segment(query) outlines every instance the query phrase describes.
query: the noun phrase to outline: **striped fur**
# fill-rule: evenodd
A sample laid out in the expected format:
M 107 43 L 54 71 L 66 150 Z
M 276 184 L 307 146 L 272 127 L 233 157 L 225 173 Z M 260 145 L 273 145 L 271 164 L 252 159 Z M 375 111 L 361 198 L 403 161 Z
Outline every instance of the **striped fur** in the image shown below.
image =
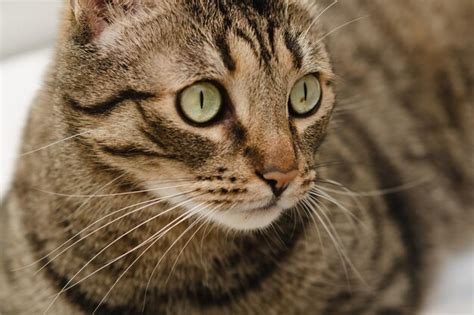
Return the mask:
M 472 112 L 474 70 L 472 66 L 473 46 L 468 43 L 474 9 L 469 0 L 384 1 L 350 0 L 333 5 L 331 1 L 170 0 L 156 1 L 109 1 L 110 6 L 100 7 L 101 1 L 78 0 L 65 10 L 61 39 L 41 92 L 33 104 L 13 185 L 2 206 L 1 223 L 0 312 L 4 314 L 115 314 L 280 314 L 362 315 L 417 314 L 430 287 L 432 275 L 444 253 L 474 239 L 469 227 L 473 225 Z M 216 81 L 224 90 L 227 109 L 217 123 L 206 126 L 188 125 L 176 111 L 175 96 L 183 87 L 203 79 Z M 243 218 L 240 209 L 265 206 L 273 193 L 255 173 L 273 162 L 286 159 L 294 153 L 300 175 L 273 207 L 281 210 L 266 228 L 229 228 L 226 219 L 256 224 L 265 213 Z M 323 87 L 323 101 L 316 115 L 303 119 L 288 118 L 287 108 L 290 85 L 307 73 L 319 73 Z M 131 251 L 178 217 L 202 204 L 222 212 L 217 216 L 205 213 L 206 222 L 196 215 L 183 220 L 140 256 L 145 247 Z M 300 204 L 316 184 L 325 188 L 338 204 L 325 203 L 317 218 Z M 408 185 L 396 192 L 354 198 L 324 179 L 335 180 L 360 192 Z M 184 194 L 148 207 L 146 201 L 177 194 Z M 63 251 L 50 252 L 68 240 L 75 246 Z M 61 289 L 85 277 L 86 279 L 54 298 Z M 366 15 L 370 17 L 350 24 L 345 23 Z M 38 150 L 62 138 L 66 141 Z M 101 230 L 88 237 L 88 232 L 102 226 Z M 130 251 L 123 259 L 113 260 Z

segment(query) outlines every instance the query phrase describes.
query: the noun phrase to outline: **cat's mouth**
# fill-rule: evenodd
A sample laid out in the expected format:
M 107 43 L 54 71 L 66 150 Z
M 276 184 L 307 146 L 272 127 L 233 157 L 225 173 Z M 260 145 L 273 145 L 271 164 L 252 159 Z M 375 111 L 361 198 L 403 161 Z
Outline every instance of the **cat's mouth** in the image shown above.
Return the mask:
M 284 210 L 284 209 L 278 206 L 276 202 L 269 205 L 241 211 L 237 210 L 225 211 L 211 214 L 211 218 L 216 222 L 236 230 L 250 230 L 263 229 L 267 227 L 279 217 Z
M 268 192 L 260 191 L 246 200 L 242 198 L 239 200 L 231 200 L 219 199 L 209 200 L 208 196 L 204 193 L 200 196 L 189 199 L 185 197 L 183 193 L 178 193 L 171 191 L 166 193 L 178 195 L 171 200 L 175 208 L 179 206 L 192 213 L 205 218 L 226 228 L 241 231 L 248 231 L 265 229 L 275 222 L 286 211 L 295 207 L 304 195 L 299 190 L 291 189 L 283 196 L 276 196 Z
M 279 218 L 279 217 L 288 207 L 285 206 L 285 202 L 278 198 L 273 198 L 270 200 L 262 203 L 246 204 L 242 204 L 241 207 L 236 207 L 208 214 L 208 215 L 213 221 L 222 225 L 228 228 L 244 231 L 257 230 L 266 228 Z
M 278 201 L 278 199 L 274 198 L 272 200 L 265 205 L 259 208 L 253 209 L 249 211 L 264 211 L 269 210 L 277 205 Z

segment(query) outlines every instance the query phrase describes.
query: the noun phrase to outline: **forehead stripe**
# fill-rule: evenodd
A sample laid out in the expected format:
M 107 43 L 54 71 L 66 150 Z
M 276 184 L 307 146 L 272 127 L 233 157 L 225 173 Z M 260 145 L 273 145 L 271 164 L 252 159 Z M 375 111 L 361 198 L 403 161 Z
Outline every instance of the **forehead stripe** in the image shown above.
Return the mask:
M 270 8 L 268 2 L 259 0 L 260 1 L 237 1 L 231 4 L 221 1 L 218 8 L 223 17 L 223 22 L 224 32 L 232 31 L 237 36 L 241 38 L 248 43 L 255 54 L 260 59 L 263 64 L 268 65 L 271 61 L 274 50 L 275 22 L 270 19 L 267 15 Z M 245 22 L 253 34 L 246 34 L 241 28 L 234 25 L 232 14 L 236 14 L 239 10 L 242 15 Z M 217 38 L 218 45 L 220 45 L 221 55 L 228 68 L 234 70 L 229 61 L 230 59 L 225 56 L 229 54 L 229 44 L 220 40 L 223 38 Z
M 260 58 L 265 64 L 269 63 L 272 57 L 270 52 L 266 45 L 265 41 L 265 37 L 260 28 L 256 18 L 255 17 L 255 13 L 250 8 L 243 6 L 242 10 L 245 17 L 248 25 L 252 31 L 255 38 L 255 40 L 258 44 L 260 48 Z
M 236 68 L 236 64 L 234 60 L 231 55 L 229 46 L 227 41 L 227 37 L 223 34 L 219 34 L 216 38 L 215 44 L 219 51 L 219 52 L 224 64 L 229 71 L 233 72 Z
M 284 41 L 287 48 L 292 54 L 293 56 L 293 60 L 295 67 L 300 68 L 302 67 L 303 59 L 303 53 L 302 49 L 295 36 L 288 31 L 287 30 L 284 34 Z
M 236 28 L 235 30 L 235 34 L 249 45 L 256 57 L 258 58 L 259 55 L 258 52 L 257 48 L 255 44 L 252 40 L 249 35 L 248 35 L 240 28 Z
M 269 20 L 268 22 L 267 31 L 269 39 L 271 53 L 274 54 L 275 52 L 275 26 L 273 22 Z

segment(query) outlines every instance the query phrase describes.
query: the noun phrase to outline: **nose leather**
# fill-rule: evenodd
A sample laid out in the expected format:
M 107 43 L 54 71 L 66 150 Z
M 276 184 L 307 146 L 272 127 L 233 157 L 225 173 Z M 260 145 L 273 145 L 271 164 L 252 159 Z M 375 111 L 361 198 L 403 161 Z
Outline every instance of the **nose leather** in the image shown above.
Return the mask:
M 262 174 L 262 176 L 266 181 L 270 182 L 272 181 L 276 183 L 274 185 L 276 189 L 281 189 L 287 186 L 295 179 L 298 174 L 298 170 L 291 170 L 293 171 L 286 172 L 274 171 Z
M 277 197 L 281 196 L 291 182 L 295 179 L 299 172 L 295 169 L 292 170 L 287 172 L 277 171 L 272 171 L 261 174 L 257 173 L 270 187 L 274 195 Z

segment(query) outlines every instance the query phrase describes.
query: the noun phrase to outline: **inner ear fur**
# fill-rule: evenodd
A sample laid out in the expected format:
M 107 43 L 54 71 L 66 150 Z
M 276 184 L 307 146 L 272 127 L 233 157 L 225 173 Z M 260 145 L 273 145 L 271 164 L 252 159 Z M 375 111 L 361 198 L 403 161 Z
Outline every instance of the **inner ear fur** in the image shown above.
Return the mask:
M 97 37 L 110 25 L 119 18 L 137 11 L 143 0 L 71 0 L 71 9 L 76 23 L 81 26 L 85 26 L 93 38 Z

